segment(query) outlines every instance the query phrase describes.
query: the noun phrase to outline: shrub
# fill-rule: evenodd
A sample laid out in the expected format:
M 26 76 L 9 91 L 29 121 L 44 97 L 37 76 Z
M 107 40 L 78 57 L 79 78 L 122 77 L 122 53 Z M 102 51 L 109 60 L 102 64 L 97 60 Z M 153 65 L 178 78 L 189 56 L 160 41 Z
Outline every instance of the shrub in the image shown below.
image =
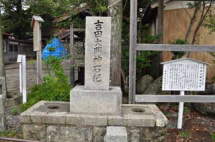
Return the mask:
M 29 95 L 28 93 L 29 98 L 28 102 L 25 104 L 21 106 L 21 110 L 23 111 L 27 109 L 36 103 L 42 100 L 51 101 L 68 101 L 69 99 L 70 93 L 69 93 L 71 88 L 69 83 L 68 78 L 64 73 L 64 71 L 62 65 L 61 66 L 62 59 L 61 59 L 54 57 L 50 57 L 44 61 L 47 66 L 48 70 L 48 75 L 46 75 L 43 79 L 43 83 L 35 86 L 31 88 Z

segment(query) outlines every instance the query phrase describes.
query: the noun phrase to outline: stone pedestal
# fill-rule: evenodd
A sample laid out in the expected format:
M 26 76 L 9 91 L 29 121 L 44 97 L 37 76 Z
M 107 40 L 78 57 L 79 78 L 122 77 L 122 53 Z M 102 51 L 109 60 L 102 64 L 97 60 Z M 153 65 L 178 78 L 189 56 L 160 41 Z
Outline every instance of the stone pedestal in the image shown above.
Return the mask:
M 5 122 L 4 109 L 4 104 L 3 100 L 4 102 L 3 95 L 0 95 L 0 131 L 3 131 L 5 128 Z
M 114 126 L 122 127 L 126 128 L 127 134 L 128 142 L 165 142 L 164 137 L 166 133 L 166 125 L 168 121 L 164 114 L 162 113 L 156 105 L 139 105 L 135 104 L 129 105 L 121 105 L 122 111 L 122 115 L 106 115 L 84 114 L 74 114 L 69 111 L 70 106 L 69 102 L 49 102 L 41 101 L 21 114 L 20 120 L 23 126 L 23 138 L 30 140 L 36 140 L 42 142 L 104 142 L 105 134 L 112 135 L 108 128 Z
M 106 134 L 104 138 L 104 142 L 128 142 L 128 138 L 127 134 L 128 136 L 127 132 L 126 127 L 122 127 L 110 126 L 111 127 L 107 127 Z
M 121 89 L 118 87 L 110 87 L 110 89 L 108 90 L 89 90 L 84 88 L 84 86 L 76 86 L 75 88 L 71 90 L 70 99 L 70 111 L 71 113 L 84 114 L 105 114 L 116 115 L 120 115 L 121 110 L 121 106 L 122 94 Z

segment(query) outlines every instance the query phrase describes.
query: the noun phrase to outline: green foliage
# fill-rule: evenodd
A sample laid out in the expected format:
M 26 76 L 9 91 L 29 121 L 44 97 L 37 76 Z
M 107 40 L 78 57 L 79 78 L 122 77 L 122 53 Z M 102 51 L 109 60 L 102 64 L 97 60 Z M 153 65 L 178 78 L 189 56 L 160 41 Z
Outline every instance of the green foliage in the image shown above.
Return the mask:
M 9 131 L 4 131 L 0 132 L 0 137 L 14 137 L 18 134 L 17 133 L 16 131 L 11 131 L 7 130 Z
M 82 0 L 85 2 L 91 7 L 91 11 L 95 14 L 103 15 L 101 14 L 107 12 L 108 8 L 108 0 Z
M 176 39 L 176 40 L 171 43 L 174 44 L 178 44 L 183 45 L 184 44 L 188 44 L 188 41 L 181 39 Z M 184 54 L 186 52 L 173 52 L 174 54 L 174 59 L 176 59 L 181 58 Z
M 20 109 L 17 107 L 13 108 L 10 110 L 10 111 L 12 115 L 18 115 L 20 113 Z
M 146 69 L 147 68 L 151 67 L 152 63 L 152 58 L 157 55 L 158 55 L 159 52 L 147 51 L 145 52 L 138 52 L 137 55 L 137 76 L 142 75 Z M 159 39 L 159 36 L 157 35 L 153 36 L 155 35 L 145 35 L 143 42 L 144 43 L 153 43 Z
M 29 97 L 28 103 L 21 106 L 21 110 L 23 111 L 30 107 L 36 103 L 42 100 L 51 101 L 68 101 L 69 99 L 70 93 L 69 93 L 71 88 L 68 82 L 69 82 L 68 79 L 64 73 L 64 71 L 62 65 L 61 66 L 62 59 L 59 59 L 55 57 L 49 57 L 45 62 L 47 66 L 48 70 L 48 75 L 44 77 L 43 82 L 42 84 L 37 85 L 33 87 L 28 95 Z
M 180 39 L 176 39 L 173 43 L 174 44 L 187 44 L 189 43 L 185 40 Z
M 184 113 L 189 114 L 191 111 L 192 110 L 188 107 L 184 107 Z
M 79 12 L 81 8 L 80 4 L 86 3 L 90 13 L 93 15 L 107 15 L 108 5 L 108 1 L 106 0 L 28 0 L 24 4 L 22 0 L 0 0 L 1 7 L 4 11 L 4 13 L 1 13 L 0 20 L 6 32 L 14 33 L 14 35 L 18 37 L 20 39 L 24 39 L 30 37 L 28 36 L 32 36 L 31 19 L 33 15 L 38 15 L 42 17 L 45 21 L 42 25 L 42 31 L 45 33 L 52 32 L 50 28 L 57 26 L 65 28 L 69 28 L 70 25 L 73 20 L 77 20 L 78 19 L 73 16 Z M 56 23 L 52 21 L 58 17 L 62 17 L 66 15 L 71 17 L 64 21 L 60 23 Z M 27 9 L 22 9 L 23 5 L 26 5 L 30 7 Z M 79 25 L 83 25 L 84 20 L 79 21 Z
M 152 60 L 151 60 L 154 56 L 158 55 L 159 52 L 147 51 L 145 52 L 137 52 L 137 58 L 136 56 L 137 62 L 137 76 L 141 76 L 144 72 L 145 73 L 146 68 L 147 68 L 151 67 L 152 63 Z M 129 58 L 129 51 L 127 47 L 127 50 L 125 49 L 122 51 L 123 59 L 122 65 L 124 70 L 127 75 L 128 73 L 128 63 L 127 65 Z M 152 43 L 159 38 L 158 36 L 148 35 L 147 34 L 144 40 L 144 43 Z M 123 47 L 124 46 L 130 45 L 128 43 L 124 43 Z
M 0 17 L 1 25 L 3 25 L 4 31 L 13 33 L 19 38 L 26 38 L 28 33 L 24 31 L 30 31 L 31 29 L 30 24 L 31 20 L 31 16 L 29 12 L 29 10 L 23 10 L 22 7 L 22 1 L 20 0 L 0 0 L 0 2 L 1 6 L 4 11 L 4 13 L 1 13 Z
M 207 19 L 204 25 L 206 27 L 210 30 L 211 34 L 213 32 L 215 32 L 215 16 L 214 18 L 215 15 L 214 14 L 210 14 L 207 18 Z
M 181 131 L 180 133 L 179 131 L 179 136 L 183 138 L 187 138 L 190 137 L 190 132 L 186 131 Z
M 211 136 L 213 141 L 214 142 L 215 142 L 215 132 L 213 132 Z

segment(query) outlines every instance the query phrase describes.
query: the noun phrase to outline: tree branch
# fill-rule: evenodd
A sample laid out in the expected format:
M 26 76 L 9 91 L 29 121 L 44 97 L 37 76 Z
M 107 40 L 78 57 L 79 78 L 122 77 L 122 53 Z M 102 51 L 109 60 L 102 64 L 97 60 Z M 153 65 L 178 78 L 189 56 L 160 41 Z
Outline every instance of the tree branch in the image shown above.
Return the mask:
M 196 38 L 197 34 L 203 23 L 205 19 L 211 8 L 212 4 L 212 0 L 210 0 L 210 3 L 208 7 L 207 8 L 206 10 L 206 4 L 204 0 L 203 3 L 203 10 L 201 15 L 200 20 L 194 32 L 193 39 L 192 38 L 192 43 L 193 45 L 196 41 Z

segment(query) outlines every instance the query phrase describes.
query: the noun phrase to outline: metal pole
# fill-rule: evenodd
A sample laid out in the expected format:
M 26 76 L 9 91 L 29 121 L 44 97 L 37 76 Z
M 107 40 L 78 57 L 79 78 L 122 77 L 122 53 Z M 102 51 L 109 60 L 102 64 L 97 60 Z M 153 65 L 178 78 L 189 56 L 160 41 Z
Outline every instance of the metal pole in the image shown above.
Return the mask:
M 136 93 L 136 55 L 137 37 L 137 0 L 131 0 L 130 3 L 130 39 L 129 56 L 129 104 L 134 103 L 134 96 Z

